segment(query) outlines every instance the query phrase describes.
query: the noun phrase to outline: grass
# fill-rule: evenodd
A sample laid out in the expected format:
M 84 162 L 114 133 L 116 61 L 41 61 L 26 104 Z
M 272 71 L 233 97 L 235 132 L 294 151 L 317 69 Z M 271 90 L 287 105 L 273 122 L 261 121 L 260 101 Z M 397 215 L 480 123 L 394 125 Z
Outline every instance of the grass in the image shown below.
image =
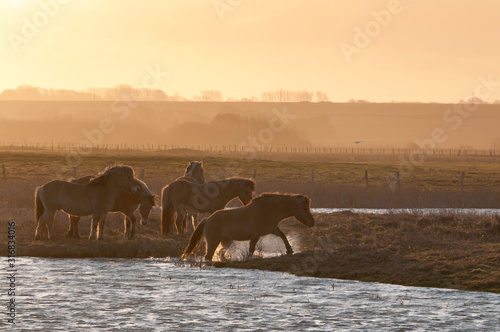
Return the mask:
M 207 180 L 214 180 L 233 176 L 250 177 L 256 176 L 257 192 L 290 192 L 307 194 L 313 199 L 313 207 L 464 207 L 500 207 L 500 161 L 495 157 L 430 158 L 420 166 L 412 168 L 404 167 L 391 156 L 381 156 L 376 160 L 372 160 L 374 156 L 366 156 L 366 160 L 347 162 L 340 160 L 334 155 L 324 160 L 318 160 L 300 155 L 291 155 L 284 161 L 282 155 L 265 155 L 270 159 L 245 159 L 233 157 L 204 154 L 183 150 L 158 153 L 133 153 L 113 152 L 84 156 L 76 165 L 71 155 L 48 153 L 24 153 L 0 152 L 0 163 L 6 166 L 7 184 L 0 185 L 0 202 L 10 202 L 18 199 L 5 192 L 15 191 L 18 184 L 22 187 L 27 185 L 20 183 L 30 183 L 33 188 L 55 178 L 72 178 L 76 167 L 76 176 L 95 174 L 111 163 L 121 163 L 131 165 L 138 175 L 144 169 L 145 180 L 153 191 L 159 193 L 162 187 L 183 174 L 185 168 L 190 161 L 203 159 Z M 462 172 L 466 172 L 462 194 L 461 181 Z M 400 171 L 399 187 L 395 180 L 395 174 Z M 368 171 L 368 188 L 365 182 L 365 171 Z M 314 184 L 312 177 L 314 171 Z
M 262 259 L 216 263 L 216 267 L 248 268 L 287 272 L 298 275 L 369 281 L 416 286 L 450 288 L 466 290 L 485 291 L 500 293 L 500 258 L 498 254 L 500 247 L 500 217 L 482 217 L 453 215 L 425 217 L 407 214 L 379 215 L 343 213 L 315 215 L 316 225 L 312 228 L 305 228 L 296 221 L 286 221 L 282 223 L 282 230 L 289 237 L 300 237 L 302 251 L 291 256 L 285 256 Z

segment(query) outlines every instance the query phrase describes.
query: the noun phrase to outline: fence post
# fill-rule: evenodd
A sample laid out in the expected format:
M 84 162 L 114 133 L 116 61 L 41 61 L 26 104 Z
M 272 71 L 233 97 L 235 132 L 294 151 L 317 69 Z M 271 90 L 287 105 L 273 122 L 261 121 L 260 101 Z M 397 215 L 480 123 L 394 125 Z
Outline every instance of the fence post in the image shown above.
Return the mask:
M 258 171 L 254 170 L 253 175 L 253 180 L 255 181 L 256 180 L 257 172 Z
M 465 176 L 465 172 L 463 171 L 461 175 L 461 194 L 463 194 L 464 188 L 464 182 Z
M 140 180 L 144 180 L 145 172 L 145 170 L 143 169 L 140 170 L 140 174 L 139 178 Z
M 368 170 L 365 170 L 365 178 L 364 176 L 365 180 L 366 188 L 370 187 L 369 186 L 368 179 Z
M 3 163 L 2 165 L 3 181 L 6 182 L 7 182 L 6 171 L 5 165 Z

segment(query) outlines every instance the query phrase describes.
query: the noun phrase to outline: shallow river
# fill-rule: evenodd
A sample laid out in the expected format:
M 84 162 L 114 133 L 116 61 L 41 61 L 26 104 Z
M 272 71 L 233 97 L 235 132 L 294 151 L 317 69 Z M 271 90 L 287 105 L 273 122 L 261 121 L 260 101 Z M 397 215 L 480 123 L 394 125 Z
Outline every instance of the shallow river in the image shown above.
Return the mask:
M 18 257 L 16 288 L 16 326 L 21 330 L 93 330 L 98 329 L 117 330 L 244 330 L 252 331 L 285 330 L 353 330 L 409 330 L 498 331 L 500 327 L 500 298 L 498 294 L 403 286 L 332 279 L 301 277 L 280 273 L 249 270 L 203 268 L 176 264 L 176 260 L 150 259 L 57 259 Z M 0 330 L 6 330 L 6 320 L 2 319 Z

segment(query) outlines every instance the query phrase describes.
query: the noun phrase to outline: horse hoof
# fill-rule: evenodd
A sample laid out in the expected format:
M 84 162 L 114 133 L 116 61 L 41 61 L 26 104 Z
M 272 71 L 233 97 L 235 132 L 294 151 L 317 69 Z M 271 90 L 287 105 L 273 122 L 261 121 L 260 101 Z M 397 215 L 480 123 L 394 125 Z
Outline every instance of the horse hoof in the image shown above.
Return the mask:
M 293 253 L 293 251 L 287 251 L 287 255 L 292 255 Z

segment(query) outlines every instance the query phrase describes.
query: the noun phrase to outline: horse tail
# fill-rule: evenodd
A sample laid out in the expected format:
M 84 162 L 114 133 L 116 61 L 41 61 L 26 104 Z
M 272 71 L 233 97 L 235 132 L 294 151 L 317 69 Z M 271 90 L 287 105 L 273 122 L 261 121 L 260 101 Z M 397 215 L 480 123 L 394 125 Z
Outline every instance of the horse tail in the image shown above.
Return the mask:
M 41 188 L 37 188 L 35 192 L 35 201 L 36 219 L 37 223 L 38 221 L 44 212 L 44 207 L 40 197 L 40 191 L 43 189 Z
M 171 189 L 167 186 L 168 187 L 163 188 L 161 195 L 161 206 L 162 210 L 161 215 L 161 220 L 160 231 L 162 235 L 168 235 L 170 231 L 170 227 L 172 223 L 172 217 L 173 213 L 172 208 L 171 198 L 169 194 L 169 189 Z
M 198 225 L 191 236 L 189 243 L 182 256 L 183 259 L 187 258 L 191 255 L 195 248 L 198 244 L 201 238 L 207 219 L 208 218 L 204 218 Z

